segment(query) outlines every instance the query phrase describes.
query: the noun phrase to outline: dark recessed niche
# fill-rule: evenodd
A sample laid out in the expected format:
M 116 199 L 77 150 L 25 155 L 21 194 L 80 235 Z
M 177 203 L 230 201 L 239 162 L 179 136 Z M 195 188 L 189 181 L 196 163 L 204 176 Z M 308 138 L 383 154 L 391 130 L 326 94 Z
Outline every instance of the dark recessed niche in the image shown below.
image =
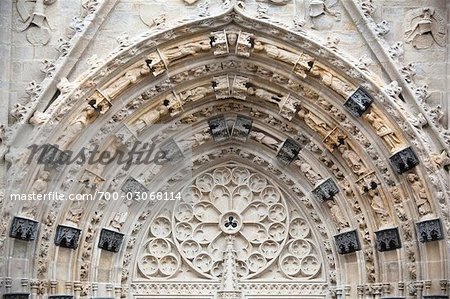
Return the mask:
M 253 120 L 250 118 L 244 116 L 238 115 L 234 124 L 231 135 L 232 135 L 232 138 L 241 141 L 245 142 L 247 139 L 250 133 L 252 128 L 252 124 Z
M 229 133 L 228 128 L 225 117 L 222 115 L 220 115 L 215 117 L 208 120 L 208 124 L 210 129 L 210 132 L 215 142 L 220 142 L 229 139 Z
M 111 230 L 103 228 L 101 231 L 98 247 L 104 250 L 110 251 L 113 252 L 118 252 L 120 249 L 124 236 L 124 234 Z
M 423 243 L 428 242 L 439 240 L 442 240 L 444 237 L 442 225 L 441 221 L 438 217 L 437 219 L 432 219 L 423 221 L 416 223 L 417 227 L 417 231 L 419 240 Z
M 32 219 L 20 217 L 18 217 L 17 216 L 13 218 L 11 225 L 10 233 L 9 235 L 10 237 L 26 241 L 32 241 L 36 239 L 37 235 L 39 222 Z
M 360 87 L 345 101 L 344 106 L 353 116 L 359 117 L 363 115 L 369 108 L 373 102 L 373 98 L 372 97 L 364 88 Z
M 386 229 L 375 232 L 376 236 L 377 250 L 381 252 L 395 250 L 401 248 L 401 242 L 399 233 L 398 228 L 389 228 L 391 229 Z
M 358 236 L 356 230 L 352 230 L 354 231 L 350 231 L 339 234 L 334 236 L 336 246 L 339 254 L 347 254 L 355 252 L 361 250 L 361 248 Z
M 77 228 L 69 226 L 58 225 L 55 236 L 55 245 L 62 247 L 73 249 L 76 249 L 78 246 L 78 242 L 81 232 L 81 230 Z
M 296 159 L 301 149 L 301 147 L 297 142 L 290 138 L 287 138 L 279 150 L 277 154 L 277 158 L 281 163 L 285 165 L 289 165 L 292 161 Z
M 403 149 L 392 155 L 389 159 L 392 166 L 395 171 L 399 174 L 401 174 L 413 168 L 419 164 L 419 160 L 415 153 L 410 146 L 407 148 Z

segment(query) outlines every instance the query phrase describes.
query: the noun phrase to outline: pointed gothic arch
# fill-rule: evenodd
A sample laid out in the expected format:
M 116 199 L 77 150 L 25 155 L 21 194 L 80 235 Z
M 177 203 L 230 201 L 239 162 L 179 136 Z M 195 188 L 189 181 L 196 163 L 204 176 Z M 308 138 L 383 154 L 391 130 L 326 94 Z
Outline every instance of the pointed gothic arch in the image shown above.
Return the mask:
M 400 111 L 400 106 L 386 94 L 375 75 L 360 71 L 343 53 L 315 42 L 302 33 L 294 33 L 246 16 L 237 9 L 231 9 L 226 13 L 146 37 L 114 54 L 102 65 L 85 73 L 74 83 L 60 86 L 61 95 L 52 102 L 43 101 L 31 121 L 35 123 L 29 144 L 57 144 L 62 149 L 77 152 L 83 148 L 116 149 L 130 150 L 135 141 L 151 142 L 160 147 L 172 146 L 186 157 L 180 163 L 166 163 L 160 168 L 153 165 L 132 165 L 128 170 L 111 164 L 103 167 L 73 164 L 57 169 L 48 170 L 34 161 L 28 166 L 26 152 L 12 167 L 11 192 L 35 190 L 37 180 L 48 189 L 71 193 L 94 193 L 102 189 L 123 194 L 128 190 L 177 192 L 204 173 L 219 169 L 245 169 L 261 175 L 277 187 L 285 200 L 284 211 L 298 210 L 311 233 L 311 240 L 300 239 L 315 247 L 319 270 L 312 275 L 290 275 L 282 269 L 281 254 L 287 247 L 279 248 L 271 258 L 254 251 L 282 273 L 275 283 L 256 270 L 253 275 L 234 276 L 243 294 L 250 297 L 261 295 L 270 290 L 278 294 L 311 298 L 325 298 L 349 286 L 351 297 L 361 293 L 357 286 L 370 286 L 381 294 L 383 285 L 394 278 L 407 284 L 422 280 L 446 278 L 447 264 L 434 265 L 424 262 L 437 257 L 446 261 L 448 253 L 443 242 L 424 243 L 416 222 L 435 224 L 448 225 L 448 217 L 440 208 L 445 187 L 438 169 L 429 160 L 430 148 Z M 213 273 L 197 269 L 194 260 L 181 251 L 179 241 L 171 235 L 162 238 L 174 253 L 167 254 L 168 265 L 191 274 L 194 283 L 181 283 L 172 272 L 152 269 L 159 275 L 150 275 L 138 267 L 144 247 L 158 236 L 148 230 L 159 216 L 170 221 L 169 229 L 174 229 L 176 218 L 166 215 L 174 203 L 92 201 L 81 206 L 72 201 L 48 203 L 45 210 L 33 210 L 33 206 L 13 206 L 4 218 L 11 221 L 15 215 L 40 221 L 39 236 L 33 245 L 9 238 L 2 249 L 13 256 L 9 262 L 20 261 L 16 254 L 17 249 L 38 253 L 33 262 L 14 271 L 33 273 L 33 278 L 45 281 L 74 281 L 74 288 L 60 284 L 46 289 L 54 293 L 86 292 L 98 296 L 124 293 L 131 298 L 147 298 L 154 294 L 186 294 L 213 296 L 220 287 L 219 279 L 211 279 Z M 103 227 L 117 234 L 111 239 L 124 237 L 117 254 L 97 248 Z M 81 232 L 79 244 L 55 246 L 53 240 L 61 227 L 72 237 Z M 251 130 L 235 135 L 221 132 L 236 128 L 236 118 L 252 120 Z M 294 241 L 287 238 L 292 223 L 283 223 L 285 238 L 276 246 Z M 335 236 L 348 237 L 348 248 L 339 248 Z M 427 134 L 436 140 L 434 147 L 443 148 L 440 137 L 430 130 Z M 147 263 L 161 263 L 162 257 L 148 254 Z M 300 266 L 291 273 L 302 274 L 301 259 L 296 257 Z M 210 129 L 214 120 L 220 131 Z M 391 293 L 402 295 L 403 290 L 397 289 Z

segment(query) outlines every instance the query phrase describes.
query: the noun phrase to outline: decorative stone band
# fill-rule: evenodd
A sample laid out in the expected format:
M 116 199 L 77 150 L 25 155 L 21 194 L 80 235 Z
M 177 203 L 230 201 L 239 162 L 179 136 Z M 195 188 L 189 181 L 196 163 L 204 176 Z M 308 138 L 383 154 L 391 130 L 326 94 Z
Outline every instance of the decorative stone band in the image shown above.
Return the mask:
M 336 184 L 331 178 L 327 178 L 312 190 L 313 195 L 318 199 L 324 201 L 332 199 L 338 192 L 339 194 L 339 189 Z
M 71 295 L 52 295 L 47 298 L 49 299 L 72 299 L 75 297 Z
M 410 146 L 395 153 L 389 158 L 391 164 L 395 171 L 399 174 L 401 174 L 413 168 L 419 164 L 419 160 L 417 156 Z
M 344 104 L 344 106 L 350 113 L 356 117 L 359 117 L 363 115 L 370 107 L 373 102 L 373 98 L 364 88 L 360 86 L 353 94 L 349 96 L 349 97 Z
M 361 250 L 361 247 L 359 239 L 356 230 L 351 230 L 353 231 L 348 231 L 334 236 L 335 241 L 337 249 L 339 254 L 346 254 L 355 252 Z
M 12 293 L 8 294 L 4 294 L 3 296 L 3 299 L 27 299 L 31 296 L 30 295 L 29 293 Z
M 446 299 L 450 298 L 446 295 L 427 295 L 422 297 L 425 299 Z
M 31 219 L 19 217 L 17 217 L 17 216 L 13 218 L 12 222 L 9 236 L 13 238 L 14 238 L 27 241 L 32 241 L 36 239 L 37 235 L 39 222 L 36 221 Z
M 444 237 L 444 235 L 441 221 L 438 217 L 437 219 L 433 219 L 422 221 L 417 223 L 417 231 L 419 240 L 423 243 L 438 240 L 442 240 Z
M 376 236 L 376 238 L 377 250 L 381 252 L 395 250 L 402 247 L 399 233 L 398 228 L 390 228 L 388 229 L 381 230 L 375 232 Z
M 105 250 L 113 252 L 118 252 L 120 249 L 123 240 L 124 234 L 118 232 L 103 228 L 101 231 L 98 247 Z
M 69 226 L 58 225 L 54 241 L 55 245 L 63 247 L 73 249 L 77 249 L 78 245 L 79 238 L 81 234 L 81 230 L 77 228 Z
M 296 159 L 301 149 L 301 145 L 296 142 L 292 139 L 291 138 L 287 138 L 282 145 L 277 154 L 277 158 L 281 163 L 285 165 L 289 165 L 290 163 Z

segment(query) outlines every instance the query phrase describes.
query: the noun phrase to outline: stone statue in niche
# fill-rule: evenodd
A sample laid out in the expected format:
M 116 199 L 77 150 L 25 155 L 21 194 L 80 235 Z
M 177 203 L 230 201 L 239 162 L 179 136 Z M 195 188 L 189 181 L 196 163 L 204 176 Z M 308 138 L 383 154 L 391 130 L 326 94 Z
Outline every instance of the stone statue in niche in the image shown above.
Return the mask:
M 323 179 L 322 176 L 315 171 L 314 170 L 311 165 L 303 161 L 299 160 L 295 160 L 294 163 L 295 165 L 299 167 L 301 172 L 304 174 L 306 179 L 314 186 L 318 183 L 317 182 Z
M 349 145 L 345 143 L 340 145 L 339 144 L 338 148 L 342 156 L 342 157 L 354 173 L 360 176 L 364 175 L 364 174 L 368 173 L 367 167 L 364 164 L 359 155 L 348 146 Z
M 327 29 L 331 29 L 333 25 L 334 21 L 340 21 L 340 17 L 341 17 L 340 13 L 332 9 L 334 7 L 338 4 L 338 0 L 310 0 L 309 7 L 309 11 L 308 13 L 311 19 L 312 23 L 311 28 L 321 30 Z
M 310 71 L 310 75 L 317 78 L 336 92 L 346 99 L 348 98 L 355 88 L 328 69 L 324 66 L 316 64 L 314 64 Z
M 338 227 L 338 231 L 348 227 L 349 226 L 341 210 L 338 205 L 333 201 L 335 200 L 329 200 L 328 199 L 327 204 L 330 209 L 330 212 L 332 220 L 336 223 Z
M 382 138 L 384 142 L 388 145 L 390 152 L 394 152 L 397 149 L 403 144 L 400 139 L 387 123 L 387 121 L 381 117 L 379 113 L 374 109 L 372 107 L 371 111 L 363 116 L 375 130 L 377 135 Z
M 255 41 L 254 46 L 254 52 L 266 52 L 267 56 L 274 59 L 294 66 L 294 72 L 300 76 L 304 78 L 306 77 L 306 71 L 310 71 L 313 65 L 314 59 L 310 56 L 306 54 L 302 53 L 295 53 L 278 47 L 272 44 L 267 43 L 263 43 L 260 41 Z
M 280 142 L 274 138 L 267 135 L 261 132 L 255 131 L 251 131 L 249 136 L 253 139 L 262 144 L 270 148 L 270 149 L 277 150 L 280 144 Z
M 102 92 L 111 99 L 114 99 L 117 95 L 125 90 L 128 86 L 133 84 L 137 82 L 140 78 L 150 73 L 150 69 L 146 62 L 140 62 L 130 67 L 125 73 L 115 80 L 108 86 Z
M 450 165 L 450 157 L 446 150 L 442 150 L 441 153 L 433 153 L 430 155 L 430 159 L 435 167 L 439 169 L 444 167 Z
M 377 216 L 381 223 L 382 224 L 386 224 L 388 221 L 389 216 L 383 199 L 376 188 L 368 191 L 367 195 L 368 195 L 370 201 L 370 205 Z
M 209 94 L 213 92 L 212 88 L 208 87 L 200 86 L 191 89 L 184 92 L 180 93 L 180 98 L 183 103 L 193 102 L 199 100 L 203 98 L 208 94 Z
M 422 216 L 424 216 L 432 213 L 432 211 L 427 192 L 418 175 L 413 173 L 407 174 L 407 178 L 410 183 L 414 193 L 419 213 Z
M 42 171 L 37 177 L 31 188 L 32 192 L 38 194 L 42 194 L 46 192 L 48 185 L 49 176 L 49 172 L 45 171 Z
M 36 45 L 45 45 L 49 42 L 50 38 L 50 27 L 48 23 L 47 18 L 45 14 L 45 6 L 53 4 L 57 0 L 17 0 L 16 6 L 20 17 L 20 21 L 24 24 L 18 31 L 27 31 L 27 39 L 31 44 Z
M 130 205 L 131 207 L 132 201 L 127 201 L 123 203 L 122 203 L 120 207 L 118 212 L 116 212 L 113 218 L 110 222 L 109 226 L 116 229 L 120 231 L 123 225 L 126 221 L 128 216 Z
M 443 17 L 433 8 L 427 7 L 412 10 L 407 13 L 405 19 L 409 27 L 405 32 L 405 39 L 406 43 L 411 43 L 416 49 L 425 49 L 431 47 L 434 42 L 443 48 L 446 44 L 446 23 Z
M 249 88 L 248 86 L 247 93 L 250 95 L 252 95 L 264 100 L 275 104 L 279 106 L 283 99 L 283 95 L 277 94 L 262 88 L 259 88 L 254 86 L 250 86 Z
M 323 119 L 304 107 L 303 107 L 299 110 L 298 114 L 299 118 L 304 120 L 304 121 L 312 130 L 316 132 L 323 138 L 329 133 L 332 129 Z
M 84 203 L 83 203 L 79 201 L 72 205 L 69 210 L 65 220 L 69 223 L 72 224 L 78 225 L 78 224 L 80 221 L 84 211 Z
M 211 49 L 211 43 L 210 39 L 206 39 L 198 41 L 187 43 L 188 44 L 181 45 L 166 49 L 162 51 L 162 55 L 167 65 L 185 57 L 191 55 L 195 55 L 201 52 L 208 51 Z
M 158 107 L 151 109 L 139 117 L 133 124 L 133 128 L 138 132 L 142 130 L 144 128 L 157 122 L 163 117 L 169 114 L 169 102 L 168 100 L 164 100 Z
M 69 145 L 70 145 L 86 126 L 94 122 L 98 115 L 97 110 L 89 104 L 85 104 L 84 109 L 80 113 L 70 124 L 60 138 L 57 143 L 62 149 L 67 149 Z

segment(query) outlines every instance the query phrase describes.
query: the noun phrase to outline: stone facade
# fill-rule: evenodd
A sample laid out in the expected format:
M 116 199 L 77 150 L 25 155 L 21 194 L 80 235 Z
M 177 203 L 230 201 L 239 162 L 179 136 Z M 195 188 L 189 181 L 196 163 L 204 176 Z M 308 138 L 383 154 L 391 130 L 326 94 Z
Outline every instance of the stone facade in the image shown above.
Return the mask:
M 448 19 L 450 4 L 443 0 L 140 0 L 32 0 L 0 1 L 0 96 L 0 178 L 0 294 L 7 298 L 165 298 L 169 297 L 230 298 L 288 297 L 293 298 L 449 298 L 450 203 L 449 194 L 450 137 L 449 126 Z

